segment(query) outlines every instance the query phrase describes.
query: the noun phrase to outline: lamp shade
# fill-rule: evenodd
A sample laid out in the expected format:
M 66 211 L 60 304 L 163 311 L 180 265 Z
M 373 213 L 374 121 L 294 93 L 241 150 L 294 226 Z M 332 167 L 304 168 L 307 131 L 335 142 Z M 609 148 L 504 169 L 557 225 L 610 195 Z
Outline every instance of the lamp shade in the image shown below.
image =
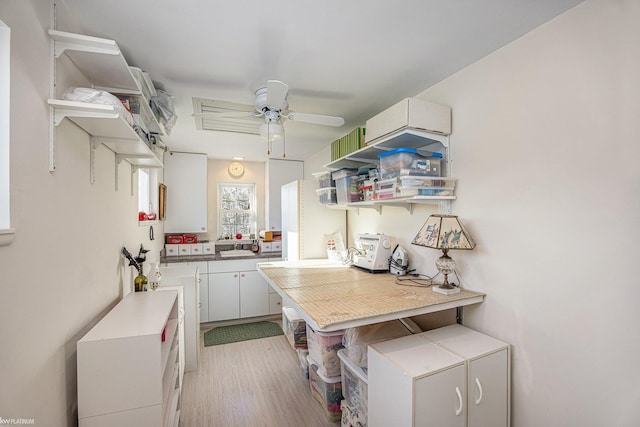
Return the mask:
M 434 214 L 429 217 L 411 243 L 417 245 L 436 249 L 467 250 L 473 249 L 476 245 L 475 243 L 460 221 L 458 217 L 454 215 L 446 215 Z

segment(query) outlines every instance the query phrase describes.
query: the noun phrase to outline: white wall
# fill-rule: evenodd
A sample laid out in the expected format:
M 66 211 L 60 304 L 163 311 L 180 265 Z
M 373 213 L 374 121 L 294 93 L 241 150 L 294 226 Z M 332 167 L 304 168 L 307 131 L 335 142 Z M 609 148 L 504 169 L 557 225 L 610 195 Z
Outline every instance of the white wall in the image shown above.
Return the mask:
M 513 425 L 519 427 L 562 426 L 636 426 L 640 421 L 640 363 L 640 311 L 636 306 L 640 298 L 636 266 L 640 237 L 640 56 L 640 2 L 633 0 L 589 0 L 419 95 L 423 98 L 453 106 L 452 160 L 459 187 L 453 212 L 462 218 L 479 245 L 474 251 L 451 254 L 458 262 L 466 287 L 488 293 L 484 303 L 465 310 L 464 323 L 513 344 Z M 410 240 L 434 208 L 422 207 L 411 215 L 396 208 L 383 209 L 383 216 L 369 212 L 350 215 L 351 232 L 381 231 Z M 425 248 L 409 247 L 414 260 L 433 274 L 436 252 Z
M 148 241 L 148 227 L 137 227 L 137 197 L 130 194 L 130 166 L 124 161 L 119 167 L 120 192 L 115 191 L 114 153 L 102 146 L 96 152 L 96 182 L 92 186 L 89 181 L 89 138 L 85 133 L 66 119 L 57 129 L 56 173 L 48 172 L 49 111 L 46 102 L 49 92 L 49 42 L 46 31 L 49 27 L 49 4 L 38 0 L 6 0 L 0 3 L 0 18 L 12 29 L 11 72 L 11 220 L 17 231 L 12 244 L 0 247 L 0 325 L 0 417 L 34 419 L 36 425 L 71 426 L 77 424 L 76 403 L 76 343 L 101 316 L 131 289 L 133 269 L 125 264 L 120 255 L 122 244 L 136 252 L 140 243 L 153 250 L 147 258 L 157 260 L 160 240 Z M 162 236 L 162 226 L 156 226 L 155 235 Z

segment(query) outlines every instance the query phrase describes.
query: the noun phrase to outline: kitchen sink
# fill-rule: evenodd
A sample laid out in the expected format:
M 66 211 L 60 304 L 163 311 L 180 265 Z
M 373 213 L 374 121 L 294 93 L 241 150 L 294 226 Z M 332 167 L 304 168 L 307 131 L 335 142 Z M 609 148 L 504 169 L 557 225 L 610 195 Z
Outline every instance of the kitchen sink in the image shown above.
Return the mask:
M 250 250 L 228 250 L 224 251 L 219 251 L 220 256 L 224 258 L 227 257 L 238 257 L 255 256 L 255 253 Z

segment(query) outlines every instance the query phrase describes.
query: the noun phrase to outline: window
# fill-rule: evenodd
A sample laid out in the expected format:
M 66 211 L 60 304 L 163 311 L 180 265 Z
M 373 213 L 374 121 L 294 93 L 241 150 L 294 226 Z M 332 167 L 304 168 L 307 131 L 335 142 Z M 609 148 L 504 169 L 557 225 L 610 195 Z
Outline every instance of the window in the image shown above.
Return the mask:
M 10 138 L 10 132 L 9 128 L 10 124 L 10 104 L 9 100 L 10 92 L 10 28 L 0 21 L 0 235 L 5 234 L 10 234 L 15 231 L 11 229 L 10 212 L 10 152 L 9 148 Z
M 243 238 L 250 238 L 251 234 L 255 235 L 257 226 L 256 221 L 256 206 L 255 183 L 228 183 L 220 182 L 218 185 L 218 234 L 220 239 L 230 238 L 242 233 Z
M 156 218 L 158 218 L 159 211 L 158 206 L 158 186 L 157 169 L 153 168 L 151 169 L 138 169 L 137 173 L 138 177 L 138 212 L 152 213 L 156 214 Z

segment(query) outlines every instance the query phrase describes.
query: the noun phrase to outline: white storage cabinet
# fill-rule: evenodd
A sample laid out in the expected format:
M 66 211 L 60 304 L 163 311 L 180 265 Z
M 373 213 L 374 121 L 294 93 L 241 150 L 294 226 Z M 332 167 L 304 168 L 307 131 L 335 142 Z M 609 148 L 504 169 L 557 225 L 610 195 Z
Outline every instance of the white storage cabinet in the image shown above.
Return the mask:
M 277 159 L 268 159 L 265 164 L 265 229 L 269 231 L 277 231 L 282 230 L 281 217 L 281 187 L 286 184 L 295 180 L 300 180 L 304 178 L 303 161 L 296 161 Z
M 164 228 L 164 233 L 207 233 L 207 154 L 168 152 L 164 157 L 164 182 L 167 186 L 166 213 Z
M 179 370 L 178 297 L 175 291 L 161 292 L 141 292 L 129 294 L 82 338 L 77 343 L 78 414 L 80 427 L 112 426 L 141 427 L 177 426 L 179 421 L 180 395 Z
M 458 355 L 466 360 L 467 370 L 467 388 L 468 392 L 467 409 L 468 427 L 508 427 L 510 423 L 510 346 L 506 343 L 461 325 L 456 324 L 418 334 L 424 338 Z
M 283 307 L 282 299 L 275 289 L 268 285 L 269 301 L 269 315 L 281 315 Z M 275 262 L 280 261 L 283 259 L 280 257 L 278 258 L 269 258 L 267 262 Z M 264 260 L 261 261 L 264 262 Z
M 249 260 L 231 260 L 209 261 L 208 271 L 209 302 L 209 321 L 216 321 L 261 316 L 270 314 L 270 298 L 269 285 L 257 271 L 256 264 L 265 259 L 253 259 Z
M 464 427 L 466 422 L 465 395 L 466 397 L 465 364 L 464 359 L 416 335 L 409 336 L 370 345 L 368 353 L 368 419 L 370 427 L 407 427 L 411 426 L 448 427 Z

